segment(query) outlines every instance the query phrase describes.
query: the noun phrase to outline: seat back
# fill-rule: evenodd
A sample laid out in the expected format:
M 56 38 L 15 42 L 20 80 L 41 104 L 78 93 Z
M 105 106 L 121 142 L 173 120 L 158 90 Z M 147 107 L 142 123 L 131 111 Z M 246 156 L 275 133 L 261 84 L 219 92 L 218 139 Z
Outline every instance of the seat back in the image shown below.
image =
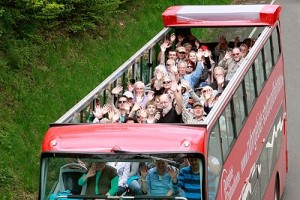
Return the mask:
M 80 186 L 78 183 L 78 181 L 83 174 L 86 173 L 87 169 L 83 166 L 77 163 L 70 163 L 65 165 L 60 168 L 59 179 L 56 187 L 54 191 L 54 194 L 58 194 L 56 193 L 61 192 L 68 190 L 70 190 L 73 195 L 77 195 L 84 194 L 86 189 L 86 183 L 84 186 Z

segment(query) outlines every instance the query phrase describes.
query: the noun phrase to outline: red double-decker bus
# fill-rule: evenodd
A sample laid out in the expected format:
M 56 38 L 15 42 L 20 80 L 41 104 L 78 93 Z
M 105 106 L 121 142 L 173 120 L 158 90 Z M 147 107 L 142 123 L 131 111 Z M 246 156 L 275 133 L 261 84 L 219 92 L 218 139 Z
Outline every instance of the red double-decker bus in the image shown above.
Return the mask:
M 177 6 L 168 8 L 163 14 L 165 28 L 113 74 L 104 81 L 49 128 L 45 136 L 42 147 L 40 176 L 39 199 L 193 199 L 188 196 L 191 192 L 194 199 L 218 199 L 222 200 L 237 199 L 245 200 L 256 199 L 280 199 L 283 192 L 288 167 L 286 97 L 283 55 L 281 42 L 280 17 L 281 7 L 277 5 L 231 5 L 229 6 Z M 217 45 L 220 34 L 228 37 L 237 36 L 247 38 L 256 38 L 255 42 L 239 68 L 232 77 L 216 103 L 203 122 L 199 124 L 126 124 L 117 123 L 95 124 L 86 123 L 88 115 L 85 111 L 93 108 L 96 103 L 104 102 L 107 97 L 107 90 L 118 83 L 122 83 L 132 78 L 146 82 L 151 79 L 152 70 L 150 66 L 158 63 L 156 46 L 159 42 L 174 32 L 179 32 L 186 28 L 195 35 L 201 35 L 202 41 L 209 49 Z M 190 180 L 182 179 L 183 187 L 178 191 L 174 190 L 176 183 L 170 181 L 170 188 L 174 192 L 170 195 L 158 195 L 150 191 L 136 194 L 127 191 L 121 195 L 101 193 L 90 195 L 86 184 L 80 184 L 79 179 L 87 174 L 89 163 L 106 163 L 107 167 L 111 163 L 139 163 L 139 166 L 150 166 L 156 162 L 163 161 L 168 173 L 180 170 L 185 167 L 192 167 L 190 160 L 197 166 L 193 172 L 193 186 L 189 186 Z M 141 186 L 145 180 L 139 167 L 136 179 Z M 148 70 L 144 70 L 146 65 Z

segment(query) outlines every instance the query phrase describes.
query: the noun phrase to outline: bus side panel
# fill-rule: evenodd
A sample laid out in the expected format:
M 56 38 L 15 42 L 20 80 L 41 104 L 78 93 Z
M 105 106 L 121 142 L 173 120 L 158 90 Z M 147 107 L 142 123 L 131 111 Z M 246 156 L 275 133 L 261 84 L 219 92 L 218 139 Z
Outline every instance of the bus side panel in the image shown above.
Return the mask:
M 275 188 L 276 178 L 278 178 L 279 183 L 280 197 L 282 196 L 284 189 L 284 188 L 286 177 L 288 170 L 288 162 L 287 135 L 287 116 L 286 111 L 287 113 L 286 104 L 286 95 L 285 86 L 284 89 L 284 93 L 283 98 L 284 96 L 283 109 L 283 115 L 282 136 L 282 140 L 281 147 L 277 162 L 271 175 L 271 176 L 268 187 L 265 194 L 263 199 L 267 199 L 272 200 L 274 199 Z M 278 60 L 277 67 L 283 68 L 284 65 L 282 57 Z
M 250 191 L 249 181 L 251 173 L 255 167 L 260 167 L 255 165 L 260 156 L 262 150 L 265 145 L 266 138 L 267 138 L 273 125 L 274 124 L 279 123 L 274 121 L 277 113 L 279 110 L 280 106 L 284 106 L 282 112 L 285 113 L 285 97 L 284 84 L 283 67 L 282 62 L 278 62 L 269 77 L 255 104 L 238 137 L 225 162 L 221 175 L 217 198 L 222 200 L 231 199 L 242 199 L 241 194 L 248 186 Z M 282 156 L 277 165 L 282 165 L 285 169 L 285 156 Z M 283 149 L 285 149 L 286 138 L 284 140 Z M 262 197 L 265 192 L 263 190 L 261 196 Z

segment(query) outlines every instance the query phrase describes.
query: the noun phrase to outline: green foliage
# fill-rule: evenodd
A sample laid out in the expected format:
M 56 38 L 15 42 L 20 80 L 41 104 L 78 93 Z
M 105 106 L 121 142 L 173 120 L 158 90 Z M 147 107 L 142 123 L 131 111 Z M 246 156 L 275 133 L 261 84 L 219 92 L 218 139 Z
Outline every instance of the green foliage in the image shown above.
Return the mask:
M 59 4 L 55 2 L 50 2 L 47 0 L 33 0 L 29 2 L 28 1 L 27 7 L 32 7 L 30 8 L 34 11 L 35 15 L 34 14 L 35 19 L 46 20 L 50 19 L 54 19 L 65 11 L 65 7 L 63 4 Z
M 35 35 L 39 31 L 51 31 L 59 29 L 63 29 L 67 32 L 76 33 L 80 33 L 89 30 L 95 29 L 101 24 L 105 23 L 109 17 L 117 13 L 118 7 L 126 1 L 116 0 L 61 0 L 55 0 L 51 1 L 45 0 L 9 0 L 0 2 L 0 36 L 10 37 L 12 35 L 22 38 L 32 37 L 33 32 Z

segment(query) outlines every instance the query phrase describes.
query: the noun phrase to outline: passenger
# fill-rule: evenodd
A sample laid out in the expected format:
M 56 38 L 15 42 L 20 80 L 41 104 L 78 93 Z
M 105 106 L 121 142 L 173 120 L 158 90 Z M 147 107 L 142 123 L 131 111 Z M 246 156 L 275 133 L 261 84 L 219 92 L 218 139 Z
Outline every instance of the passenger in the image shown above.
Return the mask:
M 202 104 L 200 102 L 196 102 L 195 104 L 194 102 L 193 108 L 192 110 L 186 109 L 184 107 L 182 116 L 184 123 L 189 124 L 198 124 L 203 122 L 205 118 L 204 115 L 204 110 Z
M 173 33 L 172 35 L 171 33 L 170 40 L 166 38 L 166 39 L 160 46 L 161 51 L 160 51 L 158 55 L 158 59 L 159 63 L 164 65 L 165 63 L 166 58 L 165 57 L 166 52 L 168 52 L 168 56 L 167 56 L 169 60 L 169 52 L 176 38 L 175 34 Z M 176 58 L 176 51 L 175 53 L 175 60 Z
M 251 49 L 255 42 L 255 39 L 251 38 L 247 38 L 243 40 L 242 44 L 246 44 L 249 50 Z
M 181 80 L 186 80 L 189 84 L 193 90 L 198 80 L 200 75 L 201 75 L 203 70 L 203 66 L 201 60 L 201 56 L 198 60 L 196 68 L 191 74 L 187 74 L 186 72 L 187 68 L 187 62 L 185 61 L 180 61 L 178 64 L 178 71 L 180 79 Z
M 214 70 L 214 77 L 215 81 L 210 84 L 211 87 L 214 91 L 215 95 L 219 93 L 222 93 L 223 91 L 226 87 L 229 82 L 228 80 L 225 80 L 225 72 L 224 68 L 220 67 L 216 67 Z
M 155 166 L 147 171 L 147 167 L 142 165 L 141 170 L 141 179 L 142 191 L 144 195 L 155 196 L 169 196 L 173 195 L 173 190 L 172 186 L 171 177 L 168 173 L 167 170 L 167 164 L 165 161 L 157 160 L 156 159 Z
M 130 162 L 114 162 L 109 164 L 117 170 L 118 178 L 118 188 L 117 195 L 119 196 L 123 194 L 126 190 L 128 186 L 127 183 L 129 176 L 128 177 L 130 170 Z
M 203 49 L 206 49 L 205 51 L 204 51 L 201 49 L 199 49 L 199 54 L 201 57 L 201 59 L 203 67 L 202 74 L 200 75 L 196 84 L 195 87 L 202 87 L 208 85 L 212 81 L 212 77 L 211 72 L 213 70 L 214 66 L 214 62 L 211 58 L 211 52 L 207 50 L 208 47 L 203 48 Z M 204 46 L 203 44 L 202 46 Z
M 134 102 L 142 103 L 141 104 L 141 106 L 144 108 L 147 102 L 147 95 L 145 93 L 145 84 L 141 81 L 137 81 L 136 83 L 135 81 L 134 88 Z
M 180 170 L 178 175 L 178 171 L 173 169 L 174 168 L 170 168 L 169 173 L 172 178 L 172 183 L 175 194 L 179 194 L 179 188 L 181 188 L 184 192 L 183 196 L 189 200 L 197 200 L 202 199 L 202 193 L 201 195 L 202 187 L 201 189 L 202 183 L 202 181 L 200 176 L 199 159 L 197 158 L 188 158 L 188 160 L 190 164 L 190 166 L 184 167 Z
M 242 57 L 246 57 L 248 55 L 249 51 L 249 50 L 248 46 L 244 43 L 243 42 L 240 46 L 240 49 Z
M 173 81 L 170 76 L 165 76 L 163 79 L 163 87 L 161 88 L 162 90 L 162 94 L 168 94 L 168 91 L 172 89 L 171 88 Z
M 186 54 L 187 56 L 192 49 L 192 45 L 189 43 L 184 43 L 183 46 L 186 50 Z
M 189 52 L 188 56 L 188 60 L 192 60 L 190 61 L 194 62 L 195 67 L 197 63 L 197 55 L 196 51 L 193 50 Z
M 182 61 L 186 60 L 186 51 L 185 47 L 181 46 L 179 46 L 178 48 L 177 46 L 176 53 L 177 51 L 177 56 L 176 63 L 180 62 L 178 61 Z
M 215 65 L 215 63 L 213 59 L 212 60 L 212 55 L 211 51 L 207 50 L 204 50 L 203 53 L 203 58 L 202 56 L 204 69 L 207 69 L 208 73 L 207 71 L 207 77 L 206 82 L 208 85 L 213 82 L 213 73 L 212 73 L 214 69 Z M 205 70 L 203 70 L 204 72 L 202 73 L 203 79 L 202 77 L 203 81 L 206 76 L 205 75 Z M 200 84 L 200 86 L 205 86 L 204 84 Z
M 175 102 L 175 107 L 173 107 L 172 102 L 172 97 L 169 95 L 171 94 L 162 94 L 160 97 L 160 105 L 162 110 L 160 118 L 157 122 L 158 123 L 182 123 L 182 112 L 183 98 L 181 92 L 181 86 L 178 86 L 177 89 L 172 89 L 172 90 L 174 93 L 176 104 Z
M 227 52 L 231 52 L 232 49 L 230 48 L 225 36 L 222 35 L 220 38 L 219 42 L 215 48 L 214 51 L 214 55 L 217 56 L 216 63 L 220 62 L 223 59 Z
M 118 177 L 116 169 L 102 162 L 97 162 L 99 163 L 92 163 L 89 169 L 88 170 L 87 174 L 85 174 L 78 180 L 78 184 L 81 186 L 87 184 L 86 192 L 85 195 L 100 195 L 113 196 L 117 193 L 118 189 Z
M 128 117 L 130 117 L 134 119 L 136 123 L 140 123 L 141 122 L 141 118 L 140 111 L 142 108 L 141 104 L 136 102 L 133 107 L 131 111 L 130 112 Z
M 150 84 L 151 90 L 156 91 L 154 90 L 158 90 L 162 87 L 163 77 L 166 76 L 167 72 L 167 70 L 166 70 L 165 66 L 160 64 L 161 65 L 156 66 L 154 72 L 154 77 L 151 79 Z M 170 63 L 172 62 L 170 61 L 166 61 Z
M 187 61 L 187 65 L 186 74 L 190 74 L 194 71 L 196 67 L 195 62 L 193 62 L 193 61 L 188 59 Z
M 128 103 L 130 106 L 131 109 L 133 105 L 134 104 L 133 99 L 134 98 L 133 93 L 129 91 L 125 91 L 123 94 L 123 96 L 126 96 L 127 98 Z
M 157 113 L 156 103 L 153 101 L 148 101 L 146 105 L 147 117 L 147 118 L 146 122 L 150 124 L 151 123 L 156 123 L 159 118 L 160 118 L 160 114 Z
M 204 112 L 208 115 L 210 111 L 214 105 L 215 102 L 214 99 L 213 89 L 209 86 L 204 86 L 202 90 L 201 89 L 201 94 L 200 99 L 201 97 L 201 103 L 204 108 Z
M 168 51 L 167 57 L 168 59 L 172 59 L 172 60 L 176 61 L 177 58 L 176 51 L 177 50 L 171 49 Z
M 183 42 L 185 38 L 184 39 L 184 35 L 183 35 L 179 33 L 179 35 L 177 32 L 176 36 L 177 35 L 176 41 L 177 39 L 176 47 L 180 47 L 183 46 L 184 42 Z
M 234 48 L 230 54 L 230 52 L 226 53 L 225 57 L 218 63 L 218 66 L 222 67 L 226 70 L 227 70 L 226 76 L 226 80 L 231 80 L 231 79 L 240 66 L 244 59 L 242 56 L 242 55 L 239 48 L 237 47 L 238 48 Z
M 132 162 L 130 166 L 130 171 L 128 175 L 129 177 L 127 182 L 129 190 L 130 190 L 129 193 L 133 195 L 142 195 L 142 191 L 140 182 L 138 181 L 140 177 L 139 172 L 139 167 L 140 163 L 138 162 Z
M 130 105 L 127 100 L 127 97 L 126 96 L 122 96 L 120 97 L 119 97 L 118 101 L 118 105 L 117 105 L 120 116 L 120 118 L 119 122 L 121 123 L 125 123 L 125 119 L 128 117 L 130 110 Z
M 141 189 L 141 187 L 138 181 L 137 181 L 139 177 L 137 176 L 139 165 L 139 163 L 123 162 L 114 162 L 116 163 L 111 163 L 113 167 L 114 167 L 118 170 L 117 171 L 119 177 L 118 186 L 118 190 L 117 195 L 119 195 L 119 196 L 125 193 L 127 189 L 128 187 L 129 189 L 131 194 L 136 195 L 140 195 L 142 194 Z
M 170 76 L 172 79 L 173 80 L 179 80 L 178 71 L 175 61 L 172 59 L 168 59 L 166 63 L 166 71 L 167 71 L 166 75 Z

